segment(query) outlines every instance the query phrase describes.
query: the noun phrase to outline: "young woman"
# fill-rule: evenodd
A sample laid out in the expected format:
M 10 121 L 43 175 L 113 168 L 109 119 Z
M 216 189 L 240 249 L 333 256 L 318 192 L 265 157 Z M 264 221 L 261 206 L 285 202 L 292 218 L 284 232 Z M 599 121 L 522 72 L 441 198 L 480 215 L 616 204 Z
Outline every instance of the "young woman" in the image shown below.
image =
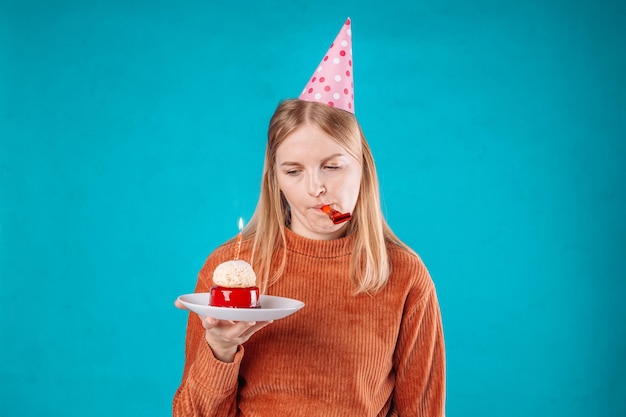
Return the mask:
M 253 217 L 244 230 L 240 258 L 250 261 L 255 270 L 262 293 L 298 299 L 305 303 L 305 307 L 293 315 L 274 322 L 231 322 L 190 314 L 187 331 L 185 363 L 182 382 L 174 397 L 173 416 L 190 416 L 417 416 L 440 417 L 445 415 L 445 353 L 440 311 L 433 282 L 421 259 L 392 232 L 382 215 L 377 176 L 372 154 L 352 109 L 304 99 L 291 99 L 279 104 L 270 122 L 260 197 Z M 218 264 L 232 259 L 235 242 L 231 240 L 209 255 L 199 275 L 195 292 L 209 292 L 212 285 L 212 272 Z M 321 209 L 324 204 L 352 215 L 352 220 L 335 225 Z

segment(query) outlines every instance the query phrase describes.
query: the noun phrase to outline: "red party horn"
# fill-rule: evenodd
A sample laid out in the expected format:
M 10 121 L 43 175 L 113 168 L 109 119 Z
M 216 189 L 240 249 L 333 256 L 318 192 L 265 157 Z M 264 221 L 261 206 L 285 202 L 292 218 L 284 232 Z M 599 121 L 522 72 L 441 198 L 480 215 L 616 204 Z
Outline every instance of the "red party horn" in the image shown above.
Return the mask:
M 321 207 L 322 211 L 327 214 L 334 224 L 338 224 L 342 223 L 351 219 L 352 217 L 350 213 L 342 213 L 338 211 L 333 209 L 330 205 L 325 205 Z

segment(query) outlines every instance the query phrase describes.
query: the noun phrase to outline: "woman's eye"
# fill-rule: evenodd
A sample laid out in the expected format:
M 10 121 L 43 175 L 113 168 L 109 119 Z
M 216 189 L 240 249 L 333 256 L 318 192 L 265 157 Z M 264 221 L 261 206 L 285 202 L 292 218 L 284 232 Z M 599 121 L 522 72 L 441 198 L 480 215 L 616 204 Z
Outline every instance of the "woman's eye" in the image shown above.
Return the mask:
M 295 170 L 289 170 L 285 172 L 287 176 L 288 175 L 293 176 L 293 175 L 297 175 L 299 171 L 294 169 Z
M 329 165 L 324 166 L 324 169 L 331 171 L 338 170 L 342 167 L 339 166 Z

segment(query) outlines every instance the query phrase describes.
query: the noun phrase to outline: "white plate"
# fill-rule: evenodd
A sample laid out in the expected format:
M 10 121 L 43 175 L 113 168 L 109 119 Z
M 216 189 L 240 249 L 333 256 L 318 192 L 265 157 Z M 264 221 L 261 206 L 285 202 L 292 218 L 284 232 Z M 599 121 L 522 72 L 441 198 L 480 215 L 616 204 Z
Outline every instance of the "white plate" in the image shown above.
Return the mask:
M 262 295 L 259 298 L 261 308 L 239 308 L 217 307 L 209 306 L 210 293 L 194 293 L 179 296 L 178 300 L 190 310 L 199 315 L 203 316 L 207 316 L 222 320 L 245 321 L 262 321 L 277 320 L 288 316 L 300 310 L 305 304 L 298 300 L 276 296 Z

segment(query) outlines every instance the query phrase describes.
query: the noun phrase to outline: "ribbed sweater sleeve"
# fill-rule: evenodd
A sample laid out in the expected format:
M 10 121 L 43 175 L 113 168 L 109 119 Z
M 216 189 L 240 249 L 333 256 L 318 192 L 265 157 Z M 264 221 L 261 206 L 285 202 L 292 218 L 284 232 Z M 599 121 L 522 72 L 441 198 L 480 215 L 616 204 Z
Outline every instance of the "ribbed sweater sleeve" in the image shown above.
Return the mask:
M 393 405 L 390 416 L 408 416 L 441 417 L 445 416 L 445 353 L 441 315 L 435 289 L 424 266 L 418 276 L 418 281 L 423 281 L 426 292 L 418 294 L 410 293 L 406 304 L 394 357 L 394 365 L 396 376 Z

